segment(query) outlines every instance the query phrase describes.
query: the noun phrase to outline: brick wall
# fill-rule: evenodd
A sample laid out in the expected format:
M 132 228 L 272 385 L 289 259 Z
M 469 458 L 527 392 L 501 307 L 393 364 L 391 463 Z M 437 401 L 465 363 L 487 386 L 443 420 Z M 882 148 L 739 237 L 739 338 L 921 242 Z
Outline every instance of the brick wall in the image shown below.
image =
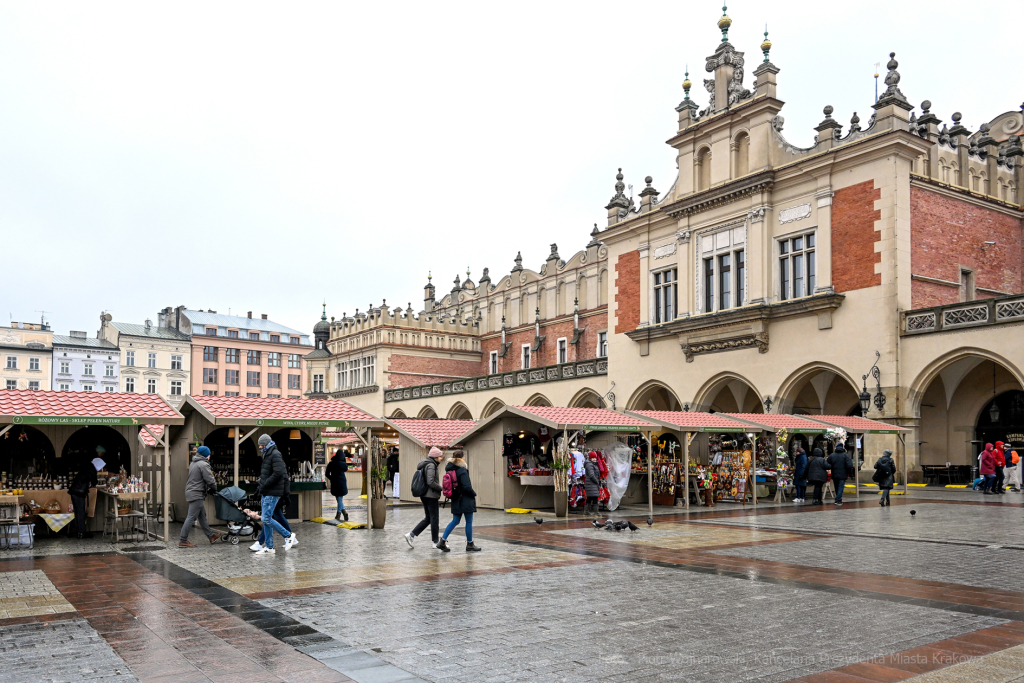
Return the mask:
M 480 365 L 477 361 L 453 359 L 434 358 L 425 356 L 417 356 L 392 354 L 389 361 L 387 388 L 398 388 L 432 383 L 448 380 L 451 376 L 468 377 L 479 374 Z M 395 374 L 403 372 L 419 374 Z M 437 375 L 446 375 L 450 377 L 442 377 Z M 439 373 L 433 376 L 429 373 Z
M 1024 292 L 1022 277 L 1022 220 L 1011 216 L 918 187 L 911 187 L 911 274 L 960 283 L 960 266 L 971 269 L 975 272 L 975 286 L 1011 293 Z M 959 287 L 914 280 L 911 287 L 913 309 L 959 302 Z M 977 298 L 987 298 L 995 295 L 977 291 Z M 994 245 L 986 247 L 985 241 L 995 241 Z
M 617 290 L 615 295 L 616 309 L 616 320 L 615 333 L 623 333 L 631 331 L 638 327 L 640 320 L 640 288 L 641 280 L 639 251 L 632 250 L 618 256 L 615 267 L 616 275 L 615 283 Z
M 832 203 L 831 226 L 831 245 L 832 281 L 835 291 L 843 292 L 881 285 L 881 275 L 875 272 L 875 265 L 881 261 L 881 254 L 874 251 L 880 234 L 875 230 L 875 221 L 880 219 L 880 211 L 874 208 L 874 201 L 880 198 L 880 190 L 874 188 L 874 181 L 866 181 L 855 185 L 835 191 Z
M 540 350 L 534 353 L 531 362 L 532 367 L 537 367 L 557 364 L 557 340 L 564 336 L 569 343 L 573 338 L 574 324 L 572 318 L 553 323 L 542 324 L 541 332 L 546 338 Z M 580 319 L 580 323 L 585 329 L 577 345 L 567 344 L 568 362 L 591 359 L 596 357 L 597 331 L 607 329 L 607 311 Z M 533 343 L 535 334 L 534 326 L 530 326 L 506 333 L 506 342 L 512 344 L 505 358 L 498 358 L 498 373 L 521 369 L 521 348 L 523 344 Z M 491 351 L 500 350 L 501 338 L 500 336 L 482 340 L 483 357 L 477 374 L 482 375 L 489 374 L 489 360 Z

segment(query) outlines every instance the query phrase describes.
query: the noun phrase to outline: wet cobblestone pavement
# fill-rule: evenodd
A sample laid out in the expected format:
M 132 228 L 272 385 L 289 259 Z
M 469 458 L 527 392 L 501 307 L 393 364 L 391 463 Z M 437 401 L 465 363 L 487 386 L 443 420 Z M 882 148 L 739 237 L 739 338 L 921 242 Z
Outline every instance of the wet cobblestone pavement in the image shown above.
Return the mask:
M 625 511 L 641 527 L 637 533 L 598 530 L 580 517 L 534 524 L 532 518 L 485 511 L 477 515 L 474 539 L 485 551 L 466 554 L 461 530 L 450 541 L 454 552 L 441 554 L 422 535 L 410 549 L 402 536 L 421 516 L 414 507 L 391 508 L 386 529 L 370 532 L 312 523 L 295 525 L 299 545 L 258 558 L 242 543 L 167 548 L 160 542 L 115 546 L 100 539 L 41 538 L 33 550 L 0 552 L 0 650 L 6 658 L 0 681 L 108 681 L 177 682 L 459 681 L 784 681 L 853 683 L 911 680 L 927 683 L 1024 680 L 1024 594 L 1015 575 L 1024 557 L 1023 507 L 1016 497 L 984 502 L 968 495 L 930 494 L 900 498 L 884 510 L 869 496 L 837 506 L 759 505 L 757 509 L 721 505 L 713 510 L 663 510 L 649 528 L 642 510 Z

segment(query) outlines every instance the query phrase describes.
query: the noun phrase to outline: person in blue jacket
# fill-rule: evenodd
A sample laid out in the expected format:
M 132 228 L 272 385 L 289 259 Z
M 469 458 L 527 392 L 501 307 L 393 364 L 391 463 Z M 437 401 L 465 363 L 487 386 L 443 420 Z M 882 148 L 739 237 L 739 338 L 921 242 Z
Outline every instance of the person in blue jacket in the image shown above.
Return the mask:
M 807 454 L 801 446 L 797 446 L 795 456 L 794 474 L 795 496 L 793 500 L 794 503 L 804 503 L 805 499 L 807 483 Z

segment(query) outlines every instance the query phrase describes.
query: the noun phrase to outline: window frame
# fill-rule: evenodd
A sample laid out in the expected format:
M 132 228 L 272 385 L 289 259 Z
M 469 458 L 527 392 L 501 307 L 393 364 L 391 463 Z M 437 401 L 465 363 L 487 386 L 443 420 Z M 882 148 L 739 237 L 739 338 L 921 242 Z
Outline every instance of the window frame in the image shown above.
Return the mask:
M 11 370 L 18 370 L 18 356 L 6 356 L 6 369 Z
M 225 369 L 225 384 L 233 386 L 239 386 L 240 382 L 240 370 L 230 369 Z
M 125 377 L 125 393 L 135 393 L 135 377 Z
M 273 373 L 267 372 L 267 382 L 268 380 L 267 389 L 281 389 L 281 373 Z
M 108 377 L 111 378 L 115 377 L 114 369 L 114 365 L 110 363 L 104 363 L 104 377 Z
M 288 354 L 288 367 L 292 369 L 301 369 L 301 354 Z
M 40 388 L 40 382 L 37 380 L 30 380 L 28 383 L 28 389 L 31 390 L 38 391 Z
M 494 350 L 489 353 L 489 375 L 498 374 L 498 351 Z
M 125 353 L 125 367 L 135 367 L 135 350 L 127 350 Z
M 181 396 L 183 391 L 183 382 L 180 380 L 170 380 L 170 388 L 169 395 L 174 396 Z
M 287 379 L 288 384 L 287 388 L 290 390 L 301 390 L 301 374 L 287 374 L 288 380 Z
M 147 380 L 147 394 L 158 394 L 158 384 L 156 378 L 151 378 Z
M 597 333 L 596 357 L 601 358 L 606 358 L 607 356 L 608 333 L 606 329 Z
M 568 363 L 568 341 L 567 337 L 561 337 L 556 340 L 556 363 L 560 365 Z
M 31 371 L 40 371 L 40 357 L 29 357 L 29 365 L 28 369 L 31 373 Z
M 59 367 L 60 369 L 58 374 L 71 374 L 70 369 L 70 361 L 61 360 Z
M 83 370 L 82 374 L 87 377 L 91 377 L 95 376 L 93 372 L 94 362 L 83 362 Z
M 218 362 L 219 348 L 214 346 L 203 346 L 203 362 Z
M 246 386 L 255 387 L 261 387 L 261 371 L 247 371 L 247 382 Z
M 282 361 L 281 357 L 281 353 L 277 352 L 267 352 L 267 363 L 268 367 L 282 367 L 281 363 Z
M 183 368 L 183 355 L 175 355 L 171 354 L 171 361 L 170 370 L 176 370 L 181 371 Z
M 521 345 L 521 369 L 526 370 L 532 369 L 532 346 L 529 342 Z
M 652 316 L 654 324 L 670 323 L 678 317 L 678 266 L 674 264 L 660 269 L 651 271 L 652 298 L 651 302 Z
M 157 352 L 148 352 L 147 359 L 147 368 L 157 368 Z
M 261 351 L 257 350 L 250 349 L 246 351 L 247 363 L 245 364 L 249 365 L 262 366 L 262 356 Z
M 777 278 L 777 301 L 786 301 L 813 296 L 817 281 L 816 236 L 816 227 L 777 237 L 775 241 L 776 274 Z M 795 242 L 801 240 L 801 246 L 797 248 Z
M 203 368 L 203 384 L 217 384 L 217 368 Z

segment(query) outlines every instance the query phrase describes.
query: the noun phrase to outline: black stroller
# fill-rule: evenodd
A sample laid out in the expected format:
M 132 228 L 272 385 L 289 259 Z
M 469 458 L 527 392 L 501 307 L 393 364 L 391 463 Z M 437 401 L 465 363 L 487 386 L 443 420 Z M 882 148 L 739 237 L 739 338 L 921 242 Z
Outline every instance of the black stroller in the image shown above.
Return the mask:
M 249 494 L 239 487 L 231 486 L 223 489 L 216 494 L 215 501 L 215 506 L 217 517 L 226 521 L 228 534 L 225 541 L 237 546 L 240 537 L 249 536 L 254 540 L 258 538 L 262 531 L 262 526 L 258 518 L 250 518 L 240 504 L 246 499 Z

